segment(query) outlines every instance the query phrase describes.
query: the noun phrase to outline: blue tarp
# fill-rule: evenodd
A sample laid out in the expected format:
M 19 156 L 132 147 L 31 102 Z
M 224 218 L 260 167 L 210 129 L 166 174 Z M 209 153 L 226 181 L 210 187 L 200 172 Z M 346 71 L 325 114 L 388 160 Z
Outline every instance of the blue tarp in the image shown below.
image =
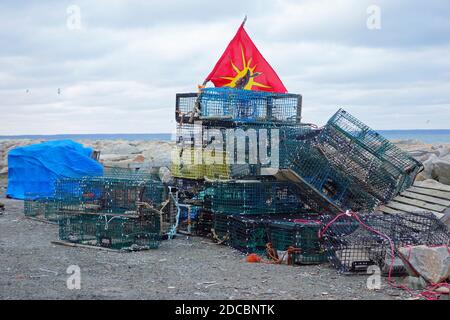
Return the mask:
M 12 198 L 23 199 L 27 196 L 35 198 L 46 197 L 52 197 L 54 194 L 54 184 L 57 179 L 62 178 L 74 178 L 86 176 L 99 176 L 103 175 L 103 166 L 91 158 L 93 148 L 86 148 L 82 145 L 71 140 L 59 140 L 57 141 L 51 141 L 13 149 L 8 153 L 8 183 L 7 196 Z

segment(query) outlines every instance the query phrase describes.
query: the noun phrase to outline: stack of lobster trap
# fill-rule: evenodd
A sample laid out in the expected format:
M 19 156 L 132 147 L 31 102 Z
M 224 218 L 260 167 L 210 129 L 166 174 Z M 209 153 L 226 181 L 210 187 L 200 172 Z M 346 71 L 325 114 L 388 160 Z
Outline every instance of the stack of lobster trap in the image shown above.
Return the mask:
M 277 252 L 293 249 L 293 263 L 319 263 L 326 260 L 326 251 L 319 238 L 319 232 L 324 223 L 322 217 L 348 210 L 370 213 L 378 205 L 389 200 L 412 184 L 416 175 L 422 168 L 421 164 L 345 111 L 340 109 L 323 128 L 301 122 L 301 105 L 302 99 L 301 95 L 250 91 L 227 88 L 207 88 L 191 94 L 177 94 L 176 101 L 177 134 L 171 169 L 175 182 L 176 199 L 174 206 L 180 212 L 179 226 L 189 233 L 204 235 L 210 234 L 215 239 L 246 253 L 265 253 L 269 246 Z
M 96 177 L 64 178 L 56 181 L 54 196 L 45 198 L 37 198 L 30 195 L 25 200 L 25 215 L 35 217 L 41 217 L 59 224 L 59 236 L 60 240 L 73 243 L 117 249 L 137 250 L 154 248 L 158 247 L 162 236 L 173 222 L 168 220 L 168 210 L 164 210 L 168 203 L 167 198 L 167 188 L 157 177 L 149 173 L 137 172 L 128 169 L 114 168 L 105 168 L 104 175 Z

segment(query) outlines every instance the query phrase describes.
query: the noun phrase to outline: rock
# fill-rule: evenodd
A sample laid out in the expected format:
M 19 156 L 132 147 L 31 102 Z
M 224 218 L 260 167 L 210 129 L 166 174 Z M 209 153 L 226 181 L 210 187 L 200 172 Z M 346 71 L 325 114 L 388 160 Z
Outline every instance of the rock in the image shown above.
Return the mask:
M 442 287 L 437 287 L 439 288 L 432 290 L 438 293 L 443 294 L 449 295 L 450 289 L 448 287 L 440 286 Z
M 145 157 L 141 155 L 136 156 L 133 160 L 133 162 L 137 162 L 142 163 L 145 161 Z
M 404 284 L 409 288 L 410 288 L 414 290 L 422 290 L 426 288 L 428 284 L 427 283 L 422 277 L 407 276 L 404 280 Z
M 126 155 L 135 154 L 139 154 L 141 151 L 135 146 L 133 146 L 126 142 L 118 142 L 105 146 L 103 150 L 101 150 L 102 153 L 107 154 L 114 154 L 123 155 L 128 154 Z
M 158 172 L 161 181 L 168 184 L 172 182 L 173 178 L 173 177 L 169 169 L 165 167 L 161 167 L 159 170 L 159 174 Z
M 431 283 L 439 283 L 450 277 L 450 255 L 448 246 L 430 247 L 423 245 L 408 247 L 402 247 L 398 249 L 403 259 L 407 261 L 405 265 L 410 275 L 415 276 L 420 275 L 427 281 Z
M 432 177 L 436 180 L 444 184 L 450 185 L 450 155 L 446 155 L 445 157 L 440 158 L 433 163 Z

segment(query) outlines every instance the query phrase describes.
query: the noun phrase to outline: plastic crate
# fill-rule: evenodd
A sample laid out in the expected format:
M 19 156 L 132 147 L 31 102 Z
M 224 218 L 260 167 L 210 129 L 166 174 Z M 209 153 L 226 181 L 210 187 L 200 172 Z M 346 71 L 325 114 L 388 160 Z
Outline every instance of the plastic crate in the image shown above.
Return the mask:
M 223 121 L 237 121 L 252 122 L 256 121 L 279 122 L 299 122 L 301 117 L 301 96 L 293 94 L 284 94 L 245 90 L 240 90 L 229 88 L 207 88 L 202 90 L 199 96 L 200 112 L 200 119 L 213 119 Z
M 327 257 L 324 249 L 321 247 L 318 234 L 322 226 L 321 222 L 313 219 L 313 217 L 309 215 L 300 216 L 296 219 L 282 219 L 284 220 L 273 219 L 268 222 L 269 233 L 268 240 L 272 243 L 273 247 L 280 251 L 284 251 L 291 247 L 300 249 L 300 252 L 294 254 L 294 263 L 299 264 L 319 264 L 327 261 Z

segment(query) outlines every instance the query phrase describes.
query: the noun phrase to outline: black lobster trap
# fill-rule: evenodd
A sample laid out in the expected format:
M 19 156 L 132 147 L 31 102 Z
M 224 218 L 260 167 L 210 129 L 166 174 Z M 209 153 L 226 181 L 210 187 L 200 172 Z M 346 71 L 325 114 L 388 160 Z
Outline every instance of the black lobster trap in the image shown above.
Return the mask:
M 432 214 L 425 213 L 367 214 L 358 215 L 358 219 L 353 215 L 346 215 L 342 214 L 337 218 L 328 216 L 322 218 L 323 224 L 326 226 L 321 234 L 322 242 L 327 254 L 328 259 L 340 272 L 348 274 L 352 273 L 365 272 L 369 266 L 374 265 L 388 272 L 391 268 L 392 260 L 398 258 L 397 248 L 412 245 L 448 245 L 450 240 L 449 228 Z M 401 265 L 396 264 L 393 272 L 400 273 L 406 271 Z

